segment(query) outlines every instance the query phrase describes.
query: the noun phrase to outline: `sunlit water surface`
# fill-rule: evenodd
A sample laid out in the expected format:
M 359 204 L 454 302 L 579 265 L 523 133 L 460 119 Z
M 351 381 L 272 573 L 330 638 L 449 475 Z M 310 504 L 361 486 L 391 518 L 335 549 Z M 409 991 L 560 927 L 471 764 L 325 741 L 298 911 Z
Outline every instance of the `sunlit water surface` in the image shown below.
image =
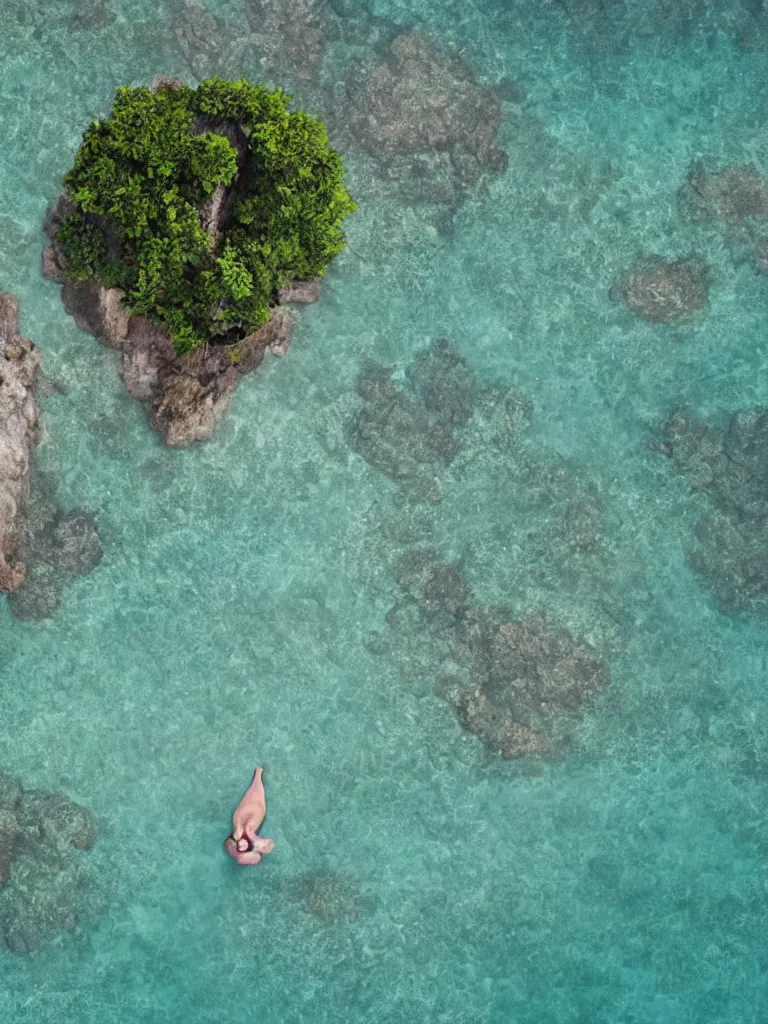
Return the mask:
M 318 305 L 303 311 L 293 347 L 242 384 L 213 442 L 184 451 L 165 449 L 119 381 L 115 355 L 76 329 L 40 272 L 41 221 L 90 119 L 107 112 L 115 85 L 149 83 L 157 73 L 191 75 L 169 27 L 183 7 L 114 0 L 115 23 L 89 31 L 71 27 L 72 6 L 4 0 L 0 16 L 0 287 L 20 295 L 23 331 L 37 341 L 56 391 L 44 397 L 40 465 L 57 476 L 60 502 L 96 512 L 105 552 L 101 565 L 69 588 L 49 622 L 20 622 L 0 603 L 0 765 L 34 787 L 63 791 L 92 809 L 100 830 L 87 867 L 78 928 L 27 959 L 0 950 L 0 1020 L 15 1024 L 226 1021 L 490 1024 L 741 1024 L 766 1020 L 766 955 L 764 946 L 767 614 L 759 606 L 726 617 L 688 567 L 701 499 L 647 443 L 680 406 L 706 419 L 767 402 L 768 280 L 722 243 L 722 232 L 684 223 L 675 200 L 692 161 L 768 164 L 766 50 L 741 48 L 727 34 L 635 37 L 625 52 L 598 51 L 572 24 L 579 4 L 375 3 L 375 11 L 455 44 L 482 83 L 517 78 L 526 88 L 525 118 L 508 102 L 499 139 L 512 155 L 509 168 L 468 197 L 448 232 L 424 209 L 380 192 L 367 164 L 348 155 L 350 189 L 364 199 Z M 566 750 L 551 758 L 504 762 L 461 728 L 452 708 L 433 693 L 440 652 L 389 633 L 384 616 L 400 597 L 393 571 L 399 553 L 414 545 L 432 544 L 445 560 L 458 560 L 480 603 L 504 602 L 520 616 L 535 610 L 592 642 L 610 668 L 610 684 L 589 707 Z M 372 357 L 403 373 L 416 354 L 441 335 L 450 339 L 482 384 L 512 385 L 533 402 L 526 456 L 542 467 L 560 465 L 603 504 L 606 531 L 599 551 L 563 560 L 547 550 L 547 504 L 521 491 L 503 454 L 484 451 L 481 428 L 436 485 L 442 501 L 418 501 L 363 461 L 347 444 L 359 370 Z M 651 326 L 608 298 L 611 284 L 641 255 L 701 256 L 712 266 L 709 314 L 687 327 Z M 273 855 L 256 870 L 239 870 L 220 850 L 233 805 L 256 763 L 266 764 Z M 311 876 L 335 879 L 330 911 L 320 913 Z M 239 6 L 227 2 L 217 12 L 237 25 Z

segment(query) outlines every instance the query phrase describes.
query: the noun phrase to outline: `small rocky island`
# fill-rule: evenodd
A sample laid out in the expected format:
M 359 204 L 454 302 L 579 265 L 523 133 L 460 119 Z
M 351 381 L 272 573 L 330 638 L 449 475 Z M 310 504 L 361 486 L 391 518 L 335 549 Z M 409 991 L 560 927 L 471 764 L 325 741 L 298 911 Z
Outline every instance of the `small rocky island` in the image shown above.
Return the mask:
M 290 111 L 286 94 L 247 82 L 211 78 L 193 89 L 177 81 L 158 79 L 152 88 L 118 88 L 110 117 L 87 128 L 72 170 L 64 177 L 65 192 L 48 213 L 45 227 L 50 240 L 42 261 L 46 277 L 63 283 L 63 302 L 79 326 L 122 352 L 122 374 L 129 392 L 149 407 L 151 424 L 175 447 L 209 438 L 241 376 L 260 366 L 267 350 L 281 356 L 291 342 L 291 304 L 314 302 L 320 294 L 320 276 L 346 243 L 340 223 L 356 207 L 342 183 L 344 169 L 338 153 L 330 147 L 324 124 L 302 111 Z

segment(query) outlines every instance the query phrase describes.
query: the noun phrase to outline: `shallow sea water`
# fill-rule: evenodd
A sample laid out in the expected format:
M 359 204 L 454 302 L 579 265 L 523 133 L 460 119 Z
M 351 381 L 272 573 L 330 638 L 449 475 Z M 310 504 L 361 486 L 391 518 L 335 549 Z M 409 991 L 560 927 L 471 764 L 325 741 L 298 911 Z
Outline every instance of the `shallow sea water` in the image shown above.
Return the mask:
M 78 927 L 27 960 L 0 949 L 0 1022 L 358 1022 L 362 1024 L 749 1024 L 768 1015 L 765 926 L 768 610 L 723 615 L 688 567 L 701 500 L 648 444 L 678 407 L 707 419 L 767 402 L 768 280 L 722 243 L 722 231 L 683 223 L 674 198 L 695 158 L 714 168 L 751 161 L 768 168 L 767 50 L 740 47 L 725 32 L 631 33 L 615 52 L 577 23 L 596 4 L 377 1 L 369 9 L 454 44 L 482 82 L 523 81 L 526 119 L 507 102 L 499 140 L 512 154 L 509 168 L 469 196 L 446 233 L 419 207 L 381 192 L 365 163 L 349 155 L 349 186 L 362 202 L 318 304 L 303 311 L 292 349 L 243 382 L 213 442 L 183 452 L 165 449 L 119 381 L 114 354 L 77 330 L 40 272 L 41 221 L 90 119 L 107 111 L 115 85 L 147 83 L 158 73 L 190 75 L 169 28 L 182 6 L 112 2 L 118 20 L 104 28 L 74 31 L 71 5 L 3 0 L 0 10 L 0 288 L 20 295 L 23 331 L 41 346 L 44 371 L 60 388 L 42 400 L 45 428 L 39 463 L 57 476 L 60 502 L 96 511 L 106 554 L 96 570 L 73 583 L 49 622 L 19 622 L 0 601 L 0 766 L 33 787 L 65 792 L 91 809 L 99 822 Z M 461 728 L 451 707 L 433 693 L 438 657 L 390 633 L 384 617 L 399 597 L 392 565 L 412 545 L 429 544 L 460 564 L 481 603 L 505 602 L 519 615 L 538 610 L 595 644 L 612 677 L 558 757 L 504 762 Z M 416 502 L 350 450 L 344 431 L 359 405 L 353 383 L 366 359 L 377 358 L 400 373 L 437 337 L 449 337 L 483 384 L 515 387 L 533 403 L 527 457 L 574 480 L 573 494 L 598 494 L 606 514 L 600 551 L 564 559 L 552 546 L 554 507 L 522 489 L 511 460 L 484 448 L 482 428 L 436 485 L 442 501 Z M 710 310 L 700 322 L 676 328 L 648 325 L 608 298 L 611 283 L 642 254 L 695 254 L 712 266 Z M 273 855 L 255 870 L 240 870 L 221 853 L 230 814 L 256 763 L 265 763 Z M 215 11 L 238 25 L 239 5 L 224 2 Z M 325 917 L 317 913 L 321 885 L 330 886 Z M 760 4 L 744 4 L 756 22 L 768 18 Z

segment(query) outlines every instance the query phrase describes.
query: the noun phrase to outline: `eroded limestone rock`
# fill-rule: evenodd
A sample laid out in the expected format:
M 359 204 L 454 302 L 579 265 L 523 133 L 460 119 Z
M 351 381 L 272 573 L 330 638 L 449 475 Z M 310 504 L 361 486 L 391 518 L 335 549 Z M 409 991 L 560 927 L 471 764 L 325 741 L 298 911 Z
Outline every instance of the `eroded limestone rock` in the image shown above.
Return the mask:
M 33 343 L 18 335 L 18 304 L 14 297 L 7 293 L 0 295 L 0 591 L 16 591 L 26 578 L 26 565 L 18 557 L 24 534 L 29 490 L 31 458 L 37 439 L 39 413 L 35 397 L 35 387 L 39 366 L 39 354 Z

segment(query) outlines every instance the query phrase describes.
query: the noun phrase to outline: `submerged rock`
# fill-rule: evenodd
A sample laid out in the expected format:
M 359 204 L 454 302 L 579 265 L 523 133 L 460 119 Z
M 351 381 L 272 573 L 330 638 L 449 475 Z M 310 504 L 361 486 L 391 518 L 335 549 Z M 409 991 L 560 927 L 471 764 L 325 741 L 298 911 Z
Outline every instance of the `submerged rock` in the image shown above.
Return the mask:
M 603 503 L 599 498 L 594 497 L 573 501 L 566 506 L 560 530 L 560 535 L 565 542 L 569 550 L 576 552 L 585 552 L 595 550 L 600 544 L 603 538 L 604 530 L 604 512 Z
M 611 288 L 611 297 L 617 301 L 624 301 L 631 310 L 649 322 L 671 325 L 690 321 L 706 308 L 708 303 L 709 269 L 704 262 L 694 259 L 667 260 L 653 255 Z
M 309 872 L 298 876 L 290 886 L 291 894 L 305 912 L 327 924 L 351 923 L 358 920 L 365 912 L 365 902 L 359 889 L 352 879 L 342 875 Z
M 339 120 L 349 135 L 350 143 L 363 148 L 377 161 L 386 176 L 426 199 L 457 203 L 464 191 L 485 171 L 504 171 L 508 157 L 496 140 L 501 120 L 501 103 L 493 91 L 477 85 L 470 71 L 457 56 L 438 49 L 418 33 L 405 32 L 394 37 L 382 62 L 365 64 L 349 80 Z
M 22 794 L 22 788 L 21 781 L 16 777 L 0 771 L 0 809 L 7 809 L 14 812 L 20 801 Z
M 173 33 L 180 50 L 189 68 L 198 79 L 202 80 L 215 75 L 225 77 L 236 76 L 248 49 L 254 47 L 255 39 L 242 31 L 242 26 L 227 22 L 215 16 L 198 1 L 189 4 L 181 15 L 172 23 Z
M 66 512 L 59 508 L 53 498 L 54 485 L 48 477 L 36 472 L 32 474 L 26 527 L 20 549 L 28 566 L 28 573 L 23 585 L 9 597 L 9 607 L 14 617 L 24 620 L 36 620 L 49 618 L 58 606 L 62 592 L 75 576 L 91 572 L 101 561 L 103 550 L 94 515 L 77 507 Z
M 749 219 L 768 221 L 768 177 L 763 176 L 753 164 L 728 166 L 719 172 L 708 172 L 702 162 L 695 162 L 691 168 L 686 183 L 677 195 L 683 216 L 695 223 L 706 223 L 720 220 L 732 225 L 744 225 Z
M 81 509 L 73 509 L 59 518 L 53 530 L 53 540 L 50 564 L 70 572 L 84 574 L 93 570 L 101 562 L 102 552 L 101 541 L 97 530 L 94 516 Z
M 357 391 L 365 404 L 347 427 L 347 439 L 350 447 L 376 468 L 403 486 L 425 497 L 434 494 L 436 475 L 453 461 L 460 447 L 457 431 L 468 423 L 474 409 L 477 389 L 473 372 L 467 363 L 445 339 L 439 339 L 416 358 L 408 371 L 410 390 L 401 390 L 393 383 L 391 370 L 379 364 L 369 362 L 358 378 Z
M 95 840 L 96 826 L 90 811 L 61 794 L 42 791 L 24 791 L 17 779 L 0 772 L 0 931 L 12 952 L 25 955 L 33 954 L 59 933 L 75 928 L 83 878 L 78 851 L 89 850 Z
M 10 879 L 0 893 L 0 928 L 10 950 L 18 955 L 32 955 L 61 932 L 73 930 L 77 922 L 77 902 L 78 872 L 75 864 L 57 866 L 44 862 L 39 862 L 27 855 L 21 855 L 14 860 Z
M 728 166 L 719 172 L 708 172 L 701 162 L 695 162 L 690 171 L 686 182 L 677 195 L 682 217 L 695 224 L 718 223 L 723 224 L 723 241 L 731 247 L 749 247 L 758 270 L 768 275 L 768 177 L 762 174 L 753 164 Z
M 19 830 L 18 822 L 13 810 L 0 808 L 0 889 L 7 880 L 11 863 L 16 853 L 16 840 Z
M 74 31 L 95 31 L 109 27 L 116 19 L 116 14 L 104 0 L 78 0 L 74 14 L 68 19 L 68 26 Z
M 444 426 L 454 428 L 466 426 L 473 414 L 477 399 L 477 390 L 474 374 L 467 363 L 446 339 L 436 339 L 425 351 L 416 356 L 407 371 L 408 378 L 415 388 L 427 413 Z
M 301 81 L 309 82 L 318 80 L 321 71 L 325 48 L 324 10 L 327 0 L 245 0 L 245 9 L 248 20 L 254 34 L 253 43 L 266 69 L 277 77 L 297 78 Z
M 53 847 L 58 850 L 67 849 L 86 850 L 91 848 L 95 840 L 96 826 L 91 812 L 86 808 L 74 802 L 63 794 L 37 790 L 24 791 L 16 812 L 20 835 L 19 846 L 25 852 L 38 858 Z
M 31 457 L 37 440 L 39 415 L 35 395 L 35 387 L 39 366 L 39 353 L 32 342 L 21 337 L 18 332 L 18 303 L 11 294 L 0 294 L 0 591 L 15 591 L 23 584 L 26 574 L 26 565 L 18 558 L 24 535 L 30 482 Z
M 43 563 L 38 563 L 31 566 L 24 583 L 20 589 L 9 596 L 9 608 L 14 617 L 20 620 L 44 620 L 50 618 L 59 606 L 61 591 L 61 579 L 53 568 Z
M 576 722 L 584 714 L 588 699 L 608 682 L 608 671 L 590 644 L 574 639 L 567 630 L 547 624 L 543 618 L 532 614 L 517 622 L 504 607 L 489 608 L 474 604 L 471 591 L 456 566 L 441 563 L 434 552 L 420 549 L 405 556 L 398 571 L 398 583 L 419 608 L 426 627 L 447 642 L 450 654 L 436 680 L 436 692 L 455 707 L 461 725 L 502 757 L 512 758 L 555 750 L 566 741 Z M 397 621 L 390 612 L 389 622 Z
M 703 585 L 715 595 L 723 611 L 738 611 L 757 600 L 764 600 L 768 595 L 768 408 L 757 408 L 734 413 L 725 427 L 711 426 L 682 413 L 673 417 L 665 428 L 664 452 L 670 457 L 676 470 L 687 477 L 693 490 L 706 493 L 712 508 L 696 523 L 695 534 L 699 543 L 689 561 Z

